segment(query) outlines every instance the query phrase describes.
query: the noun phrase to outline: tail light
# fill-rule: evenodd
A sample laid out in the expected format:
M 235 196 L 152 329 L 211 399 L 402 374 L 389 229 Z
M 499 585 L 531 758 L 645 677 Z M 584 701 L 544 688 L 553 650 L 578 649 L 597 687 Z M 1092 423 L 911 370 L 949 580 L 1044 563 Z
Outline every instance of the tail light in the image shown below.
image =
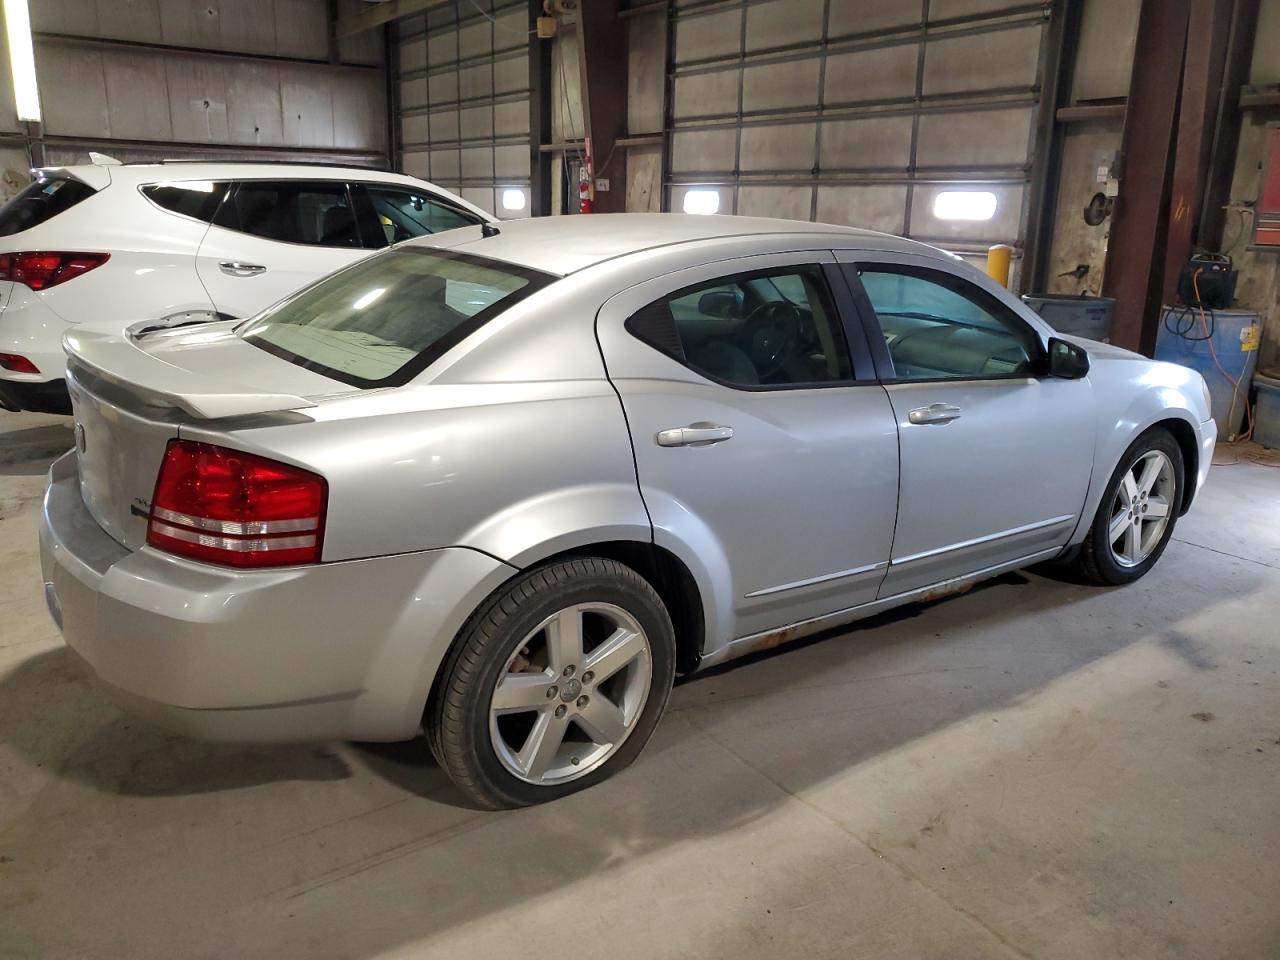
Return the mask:
M 0 279 L 24 284 L 34 291 L 40 291 L 83 275 L 106 262 L 110 255 L 106 253 L 63 252 L 19 252 L 0 254 Z
M 167 552 L 220 565 L 256 568 L 316 563 L 320 560 L 328 486 L 322 477 L 297 467 L 223 447 L 183 440 L 170 440 L 158 476 L 149 516 L 147 544 Z
M 28 358 L 19 354 L 0 353 L 0 368 L 17 373 L 40 374 L 38 367 Z

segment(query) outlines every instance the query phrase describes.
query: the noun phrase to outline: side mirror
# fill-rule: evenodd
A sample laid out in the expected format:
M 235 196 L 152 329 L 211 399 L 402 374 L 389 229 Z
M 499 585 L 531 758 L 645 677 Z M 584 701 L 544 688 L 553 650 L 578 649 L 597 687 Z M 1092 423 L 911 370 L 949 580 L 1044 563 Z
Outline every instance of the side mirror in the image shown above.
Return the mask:
M 1089 355 L 1085 349 L 1073 343 L 1054 337 L 1048 341 L 1048 373 L 1051 377 L 1066 379 L 1080 379 L 1088 374 L 1090 367 Z

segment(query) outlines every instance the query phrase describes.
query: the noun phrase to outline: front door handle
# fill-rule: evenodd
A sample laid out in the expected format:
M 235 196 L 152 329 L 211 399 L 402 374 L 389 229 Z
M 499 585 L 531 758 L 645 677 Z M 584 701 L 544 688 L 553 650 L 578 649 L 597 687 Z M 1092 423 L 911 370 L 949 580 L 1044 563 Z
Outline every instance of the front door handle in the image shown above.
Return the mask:
M 935 403 L 928 406 L 910 410 L 908 415 L 910 423 L 919 425 L 947 423 L 961 417 L 961 409 L 953 405 L 942 403 Z
M 229 275 L 242 277 L 253 276 L 266 272 L 267 267 L 259 264 L 246 263 L 237 261 L 225 261 L 219 263 L 220 270 L 224 273 Z
M 688 446 L 707 446 L 733 438 L 734 432 L 731 427 L 700 421 L 684 427 L 668 428 L 657 433 L 656 438 L 657 445 L 665 447 Z

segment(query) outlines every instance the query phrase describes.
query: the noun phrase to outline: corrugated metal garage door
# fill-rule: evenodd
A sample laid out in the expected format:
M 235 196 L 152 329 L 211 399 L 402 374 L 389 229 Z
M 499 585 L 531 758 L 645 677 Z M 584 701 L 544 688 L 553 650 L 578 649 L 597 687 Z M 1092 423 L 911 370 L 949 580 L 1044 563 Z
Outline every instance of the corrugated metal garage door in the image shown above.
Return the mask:
M 677 0 L 671 12 L 667 209 L 682 210 L 685 191 L 694 186 L 719 187 L 721 211 L 859 225 L 939 243 L 955 251 L 980 250 L 995 242 L 1022 244 L 1045 19 L 1044 5 L 995 0 Z M 988 221 L 939 220 L 932 207 L 938 193 L 958 186 L 994 192 L 998 209 Z
M 489 211 L 514 216 L 527 216 L 530 179 L 528 25 L 528 6 L 525 0 L 475 0 L 474 4 L 450 4 L 400 22 L 397 28 L 400 170 L 429 179 Z M 502 190 L 515 187 L 523 189 L 526 205 L 522 210 L 501 209 Z

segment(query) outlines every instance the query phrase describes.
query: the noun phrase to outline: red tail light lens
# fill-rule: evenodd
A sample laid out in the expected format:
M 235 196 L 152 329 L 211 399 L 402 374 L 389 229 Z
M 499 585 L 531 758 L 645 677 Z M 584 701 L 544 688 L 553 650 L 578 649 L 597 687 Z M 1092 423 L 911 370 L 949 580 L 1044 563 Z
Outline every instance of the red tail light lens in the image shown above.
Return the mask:
M 40 291 L 78 277 L 106 262 L 111 255 L 104 253 L 64 252 L 20 252 L 0 254 L 0 279 L 24 284 L 34 291 Z
M 287 464 L 218 446 L 183 440 L 170 440 L 158 476 L 149 517 L 147 544 L 181 556 L 221 565 L 256 568 L 315 563 L 320 561 L 328 487 L 323 477 Z
M 0 368 L 14 372 L 32 374 L 40 374 L 39 368 L 29 359 L 21 355 L 5 353 L 0 353 Z

